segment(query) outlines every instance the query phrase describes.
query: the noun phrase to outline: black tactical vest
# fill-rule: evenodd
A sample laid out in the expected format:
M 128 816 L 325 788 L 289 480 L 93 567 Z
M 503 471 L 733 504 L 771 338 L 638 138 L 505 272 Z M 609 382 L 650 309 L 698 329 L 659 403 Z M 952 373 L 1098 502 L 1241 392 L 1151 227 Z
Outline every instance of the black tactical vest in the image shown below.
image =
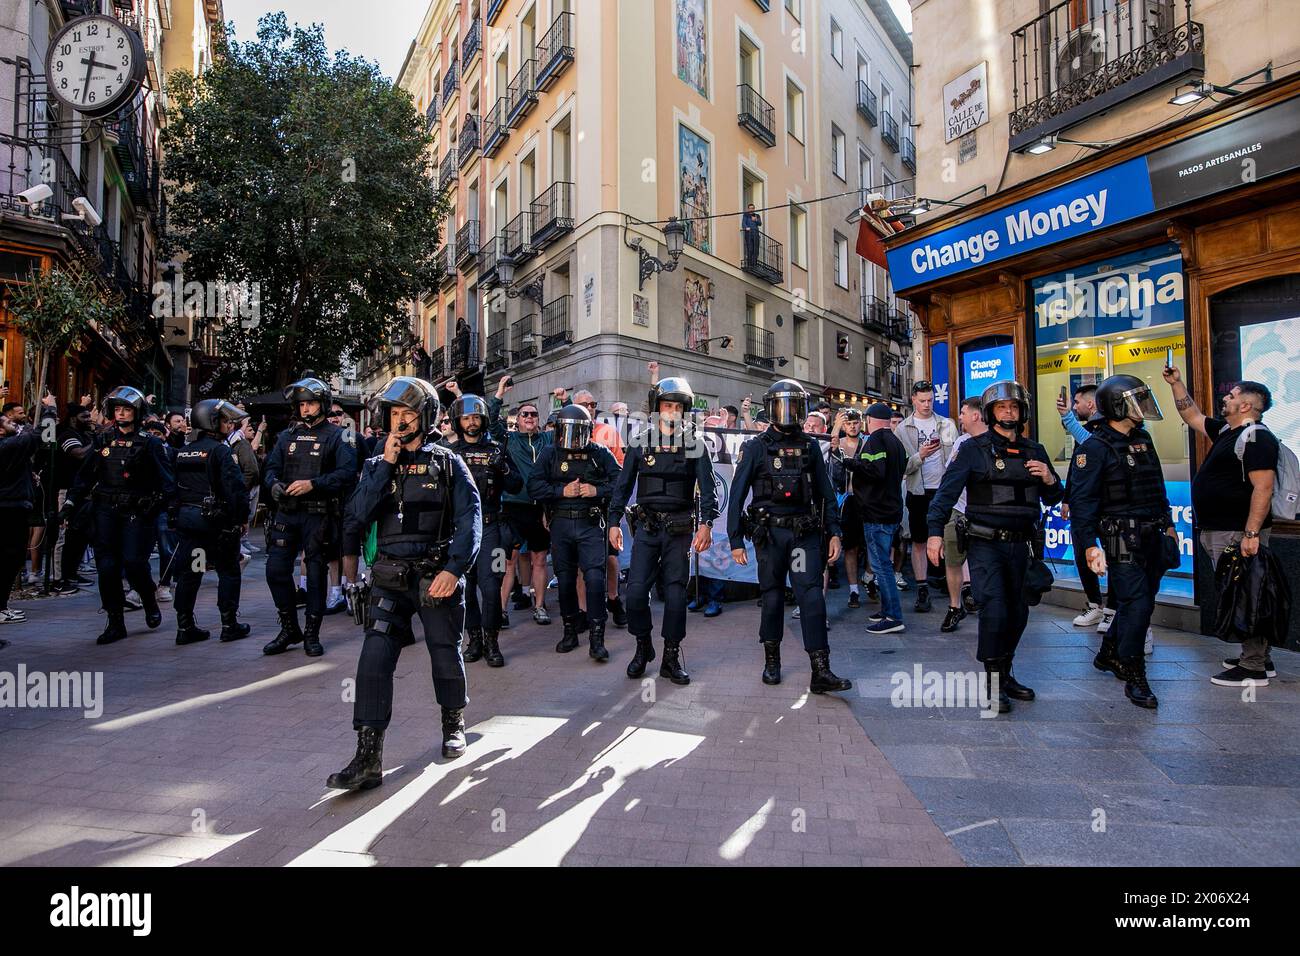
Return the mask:
M 586 448 L 578 451 L 556 448 L 556 453 L 551 463 L 548 476 L 550 480 L 567 484 L 576 479 L 588 484 L 596 484 L 601 472 L 595 460 L 593 448 L 598 447 L 590 443 Z M 582 499 L 584 504 L 593 499 Z
M 313 480 L 318 477 L 325 471 L 324 462 L 327 446 L 326 439 L 329 435 L 324 429 L 330 426 L 326 423 L 312 428 L 298 428 L 289 437 L 284 456 L 284 465 L 280 480 L 287 485 L 299 480 Z
M 685 449 L 680 446 L 667 448 L 648 448 L 644 450 L 638 471 L 636 494 L 638 504 L 657 510 L 670 512 L 688 510 L 694 506 L 695 464 L 687 455 Z
M 218 494 L 212 485 L 216 470 L 210 456 L 219 445 L 215 439 L 205 436 L 176 450 L 173 462 L 179 500 L 182 505 L 202 506 L 204 499 Z
M 1165 489 L 1162 468 L 1150 434 L 1144 429 L 1136 428 L 1126 436 L 1107 426 L 1094 432 L 1095 437 L 1110 446 L 1113 452 L 1113 459 L 1107 466 L 1102 478 L 1101 508 L 1106 516 L 1146 517 L 1158 517 L 1166 514 Z
M 773 445 L 760 438 L 756 443 L 762 458 L 757 464 L 753 486 L 753 505 L 757 507 L 772 506 L 808 508 L 812 502 L 812 462 L 807 440 L 800 435 L 782 436 Z
M 1037 488 L 1038 480 L 1026 468 L 1028 449 L 1022 447 L 1019 453 L 997 443 L 987 433 L 969 440 L 978 447 L 985 458 L 988 477 L 967 485 L 967 515 L 971 521 L 978 523 L 981 517 L 996 517 L 1028 527 L 1037 524 L 1041 516 L 1041 505 Z
M 450 507 L 449 469 L 446 451 L 421 449 L 409 457 L 403 453 L 394 469 L 387 494 L 376 517 L 378 546 L 381 552 L 393 546 L 406 544 L 431 545 L 440 543 L 450 535 L 451 521 L 446 512 Z
M 148 438 L 137 431 L 127 435 L 114 428 L 105 435 L 104 446 L 97 451 L 103 459 L 99 487 L 104 490 L 121 493 L 125 492 L 144 493 L 148 490 L 149 480 L 154 477 L 154 469 L 148 454 Z
M 499 512 L 502 489 L 499 479 L 501 467 L 500 462 L 505 451 L 502 446 L 494 443 L 488 444 L 482 441 L 472 444 L 461 440 L 453 449 L 464 461 L 473 478 L 480 495 L 483 513 L 490 514 Z

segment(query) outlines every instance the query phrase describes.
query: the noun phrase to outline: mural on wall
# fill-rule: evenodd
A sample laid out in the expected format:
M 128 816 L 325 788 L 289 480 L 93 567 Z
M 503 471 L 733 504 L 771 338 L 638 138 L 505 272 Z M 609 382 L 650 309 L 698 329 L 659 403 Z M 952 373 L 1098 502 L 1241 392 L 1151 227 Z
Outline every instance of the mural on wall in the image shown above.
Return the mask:
M 708 98 L 708 67 L 707 0 L 675 0 L 676 26 L 676 61 L 678 78 L 687 83 L 704 97 Z
M 708 278 L 685 270 L 684 275 L 684 293 L 685 347 L 689 350 L 702 350 L 710 336 L 709 308 L 712 295 L 712 282 Z
M 681 215 L 685 228 L 685 242 L 704 252 L 711 252 L 711 220 L 703 217 L 708 215 L 711 207 L 710 183 L 711 177 L 709 143 L 686 126 L 679 123 L 679 191 L 682 207 Z

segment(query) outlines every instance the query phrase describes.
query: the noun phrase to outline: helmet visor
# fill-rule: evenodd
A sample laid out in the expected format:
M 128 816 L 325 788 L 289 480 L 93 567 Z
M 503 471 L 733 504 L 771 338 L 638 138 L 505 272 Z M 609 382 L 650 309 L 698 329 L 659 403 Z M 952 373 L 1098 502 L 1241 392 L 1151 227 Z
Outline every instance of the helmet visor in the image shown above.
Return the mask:
M 1128 390 L 1122 393 L 1125 415 L 1136 421 L 1163 421 L 1163 415 L 1159 407 L 1157 399 L 1146 384 L 1139 387 Z
M 378 405 L 396 405 L 417 411 L 421 411 L 428 395 L 417 383 L 409 379 L 398 378 L 389 383 L 377 397 L 376 401 Z
M 556 422 L 556 441 L 559 447 L 568 450 L 578 450 L 585 447 L 589 441 L 592 429 L 591 421 L 579 421 L 567 419 Z
M 771 424 L 779 428 L 794 428 L 802 426 L 808 414 L 808 398 L 806 394 L 790 393 L 782 393 L 768 397 L 766 404 L 766 408 Z

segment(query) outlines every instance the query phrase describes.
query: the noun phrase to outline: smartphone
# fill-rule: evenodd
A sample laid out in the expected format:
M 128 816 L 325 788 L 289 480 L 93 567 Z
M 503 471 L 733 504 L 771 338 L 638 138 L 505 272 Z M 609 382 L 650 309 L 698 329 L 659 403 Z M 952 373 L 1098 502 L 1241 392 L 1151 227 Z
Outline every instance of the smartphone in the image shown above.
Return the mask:
M 1173 362 L 1173 347 L 1167 347 L 1166 352 L 1166 367 L 1171 369 L 1174 367 Z
M 514 383 L 512 376 L 507 376 L 505 380 L 505 386 L 508 388 L 513 387 Z
M 1060 404 L 1066 404 L 1068 400 L 1068 395 L 1066 386 L 1062 386 L 1060 392 L 1060 396 L 1059 400 Z

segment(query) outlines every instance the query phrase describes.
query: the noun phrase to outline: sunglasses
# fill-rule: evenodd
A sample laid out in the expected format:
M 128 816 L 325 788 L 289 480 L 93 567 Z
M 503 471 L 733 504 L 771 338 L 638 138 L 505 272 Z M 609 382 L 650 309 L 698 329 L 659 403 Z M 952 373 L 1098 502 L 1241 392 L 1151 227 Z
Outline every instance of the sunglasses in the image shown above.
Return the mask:
M 932 391 L 933 387 L 932 383 L 925 381 L 915 382 L 912 388 L 912 394 L 916 394 L 920 392 Z
M 539 417 L 539 413 L 535 411 L 530 412 L 528 411 L 523 411 L 518 413 L 518 417 L 536 418 Z
M 332 411 L 326 416 L 329 418 L 339 418 L 343 417 L 344 413 L 343 411 Z
M 597 408 L 597 402 L 589 402 L 587 403 L 576 403 L 581 406 L 589 409 L 593 409 Z

